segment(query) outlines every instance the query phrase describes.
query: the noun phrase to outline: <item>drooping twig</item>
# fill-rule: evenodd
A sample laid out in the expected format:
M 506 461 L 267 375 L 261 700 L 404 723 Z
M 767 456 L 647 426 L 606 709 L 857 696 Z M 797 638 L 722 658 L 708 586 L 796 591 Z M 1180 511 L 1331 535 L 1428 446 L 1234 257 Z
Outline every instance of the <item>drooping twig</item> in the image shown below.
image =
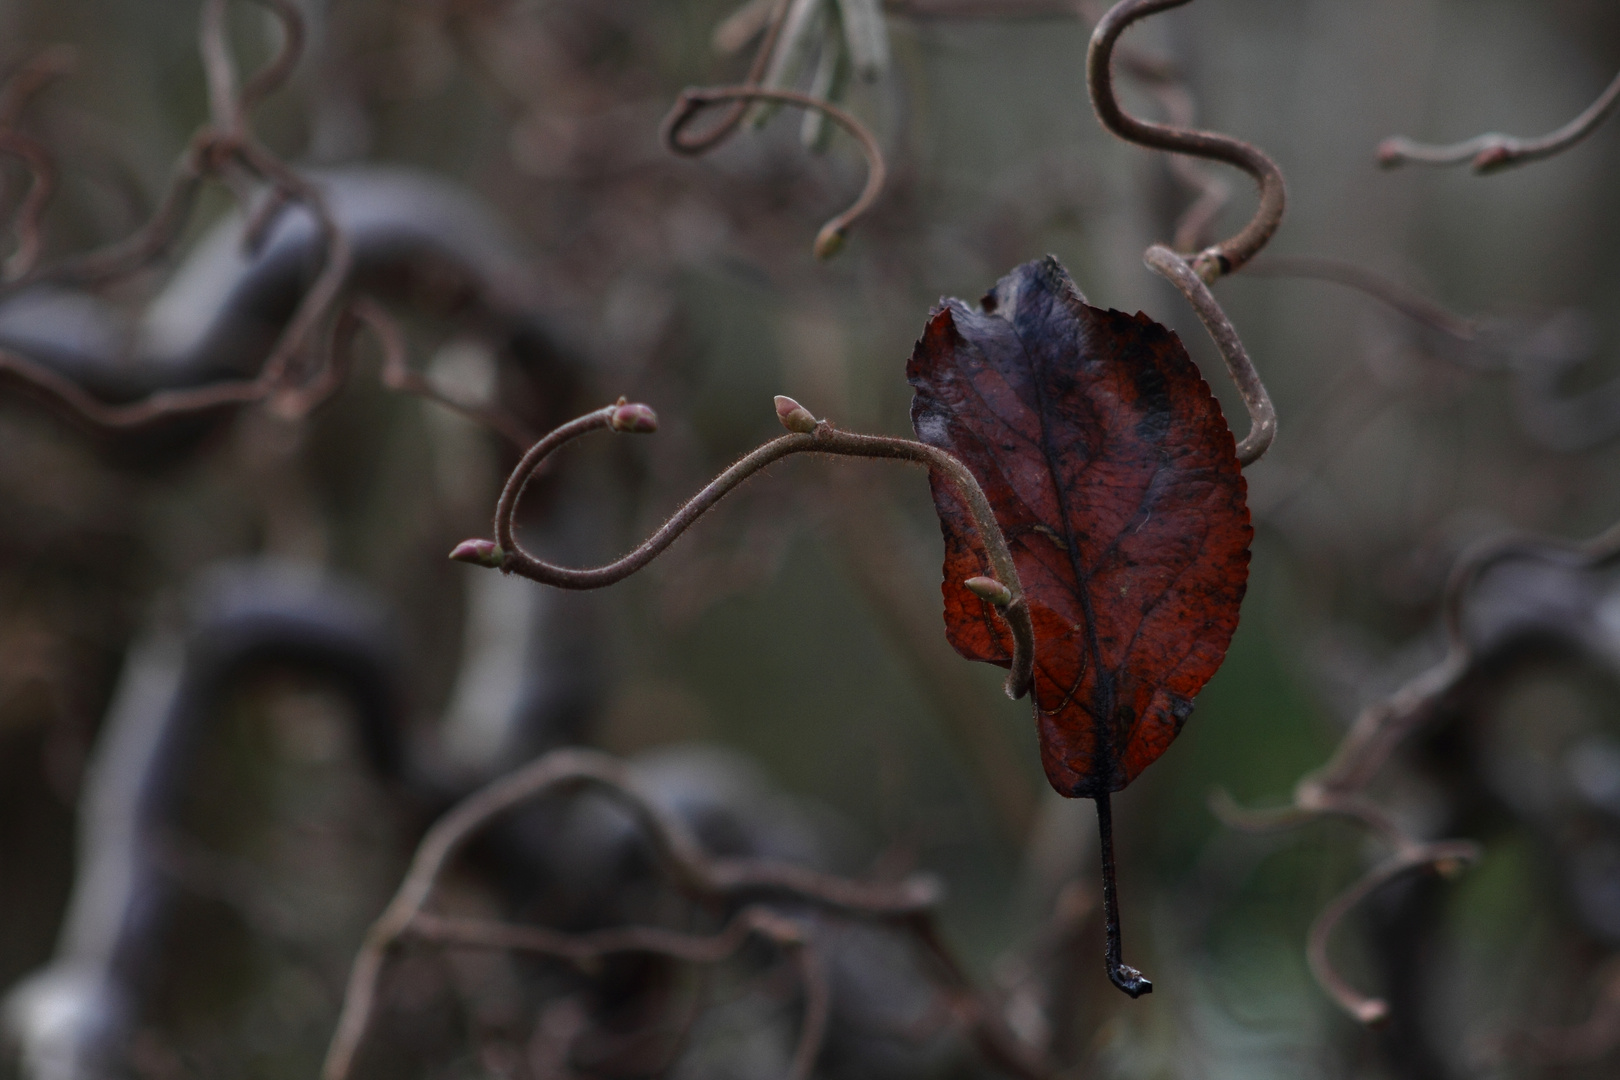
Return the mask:
M 719 142 L 713 130 L 692 140 L 683 136 L 686 127 L 703 109 L 715 103 L 730 101 L 741 105 L 755 101 L 772 101 L 820 111 L 846 130 L 860 145 L 868 165 L 866 183 L 854 203 L 824 224 L 817 234 L 814 251 L 818 258 L 830 258 L 841 249 L 851 226 L 873 206 L 882 191 L 886 176 L 886 164 L 881 148 L 872 132 L 848 111 L 826 100 L 794 91 L 753 86 L 684 89 L 661 127 L 661 137 L 666 147 L 675 153 L 694 154 L 703 152 Z M 719 130 L 727 130 L 723 122 Z
M 1093 106 L 1103 126 L 1122 139 L 1155 149 L 1226 162 L 1248 173 L 1260 188 L 1260 203 L 1253 218 L 1237 235 L 1208 247 L 1190 260 L 1193 270 L 1207 283 L 1239 269 L 1265 246 L 1282 220 L 1287 200 L 1284 179 L 1276 164 L 1257 147 L 1229 136 L 1140 120 L 1127 114 L 1119 104 L 1113 88 L 1112 52 L 1121 34 L 1133 23 L 1152 14 L 1182 6 L 1191 0 L 1122 0 L 1105 14 L 1094 29 L 1087 56 L 1087 79 Z
M 1251 428 L 1236 449 L 1239 462 L 1245 466 L 1259 459 L 1267 450 L 1275 437 L 1277 422 L 1275 410 L 1268 393 L 1233 326 L 1210 291 L 1205 281 L 1185 259 L 1161 245 L 1154 245 L 1147 250 L 1143 259 L 1149 267 L 1167 279 L 1181 291 L 1195 311 L 1218 348 L 1249 412 Z
M 1446 586 L 1441 613 L 1448 646 L 1444 657 L 1386 698 L 1363 709 L 1327 763 L 1298 781 L 1291 804 L 1265 811 L 1239 810 L 1219 792 L 1211 807 L 1229 827 L 1253 831 L 1296 827 L 1329 815 L 1359 820 L 1395 850 L 1389 860 L 1370 870 L 1332 901 L 1313 926 L 1307 951 L 1311 969 L 1319 984 L 1350 1014 L 1365 1023 L 1377 1023 L 1388 1015 L 1386 1003 L 1359 993 L 1331 966 L 1326 946 L 1333 929 L 1351 909 L 1384 884 L 1412 870 L 1430 865 L 1449 875 L 1480 856 L 1478 846 L 1466 841 L 1423 842 L 1409 835 L 1365 797 L 1366 789 L 1404 739 L 1436 713 L 1466 679 L 1479 675 L 1484 656 L 1471 639 L 1463 621 L 1466 602 L 1485 571 L 1509 559 L 1526 559 L 1556 563 L 1580 569 L 1596 569 L 1620 561 L 1620 524 L 1584 543 L 1572 543 L 1536 537 L 1509 537 L 1479 544 L 1459 559 Z
M 967 467 L 945 451 L 911 440 L 838 431 L 829 421 L 819 421 L 791 398 L 777 397 L 777 413 L 790 433 L 756 448 L 709 483 L 634 551 L 607 565 L 589 569 L 574 569 L 552 565 L 526 552 L 516 540 L 513 519 L 524 488 L 539 465 L 560 446 L 591 431 L 605 428 L 621 432 L 651 432 L 657 429 L 656 415 L 645 405 L 620 402 L 592 412 L 559 427 L 529 449 L 510 476 L 498 501 L 494 525 L 495 541 L 468 540 L 457 547 L 450 557 L 514 573 L 551 586 L 573 589 L 599 589 L 625 579 L 650 563 L 724 496 L 760 470 L 792 454 L 806 452 L 843 456 L 900 460 L 925 465 L 949 482 L 968 508 L 996 578 L 972 578 L 969 587 L 991 602 L 1010 628 L 1015 642 L 1006 691 L 1014 699 L 1028 692 L 1033 671 L 1034 637 L 1030 617 L 1013 559 L 985 495 Z
M 1377 162 L 1387 169 L 1409 163 L 1445 166 L 1469 162 L 1476 173 L 1486 174 L 1554 156 L 1581 142 L 1620 107 L 1620 75 L 1618 73 L 1596 100 L 1568 123 L 1548 134 L 1535 138 L 1521 139 L 1497 133 L 1486 133 L 1456 144 L 1438 145 L 1420 143 L 1403 136 L 1394 136 L 1381 143 L 1377 152 Z
M 1415 870 L 1431 867 L 1444 876 L 1456 876 L 1466 864 L 1480 858 L 1479 845 L 1465 841 L 1446 841 L 1434 843 L 1408 843 L 1387 861 L 1372 869 L 1328 904 L 1312 923 L 1307 940 L 1307 962 L 1316 981 L 1344 1010 L 1361 1023 L 1372 1026 L 1383 1022 L 1390 1016 L 1386 1001 L 1365 995 L 1353 987 L 1333 966 L 1328 956 L 1328 945 L 1334 930 L 1346 914 L 1380 887 Z

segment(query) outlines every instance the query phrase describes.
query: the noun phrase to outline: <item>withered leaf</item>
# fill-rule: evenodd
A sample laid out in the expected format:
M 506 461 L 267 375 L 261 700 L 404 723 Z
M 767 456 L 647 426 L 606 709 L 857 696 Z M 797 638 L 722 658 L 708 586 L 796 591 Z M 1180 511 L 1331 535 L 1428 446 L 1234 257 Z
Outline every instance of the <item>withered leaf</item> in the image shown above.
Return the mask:
M 915 395 L 911 416 L 919 439 L 957 455 L 980 481 L 1010 546 L 1037 632 L 1033 696 L 1043 763 L 1051 784 L 1063 795 L 1095 798 L 1123 788 L 1170 745 L 1191 711 L 1193 699 L 1219 666 L 1234 632 L 1247 579 L 1252 528 L 1234 440 L 1216 402 L 1176 335 L 1140 313 L 1134 316 L 1088 306 L 1057 260 L 1049 257 L 1015 268 L 975 308 L 952 298 L 936 309 L 907 366 Z M 963 586 L 963 580 L 990 572 L 965 507 L 937 476 L 931 486 L 946 543 L 943 590 L 948 639 L 966 658 L 1009 665 L 1012 638 L 989 604 Z

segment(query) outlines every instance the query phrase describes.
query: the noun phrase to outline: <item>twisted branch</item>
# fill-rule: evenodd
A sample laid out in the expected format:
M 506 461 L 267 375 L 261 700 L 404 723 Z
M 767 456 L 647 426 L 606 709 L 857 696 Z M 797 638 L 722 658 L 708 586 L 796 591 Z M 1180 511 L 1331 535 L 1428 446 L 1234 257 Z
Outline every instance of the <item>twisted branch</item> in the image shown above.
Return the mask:
M 827 221 L 818 232 L 813 249 L 817 258 L 828 259 L 841 250 L 850 227 L 873 206 L 883 189 L 887 170 L 884 155 L 873 133 L 848 111 L 824 99 L 791 90 L 762 88 L 754 85 L 683 90 L 661 126 L 661 141 L 670 152 L 688 155 L 700 154 L 722 141 L 735 127 L 747 102 L 767 101 L 793 105 L 821 112 L 847 131 L 858 143 L 868 164 L 866 183 L 855 201 L 845 210 Z M 683 134 L 687 126 L 706 106 L 725 101 L 736 103 L 719 126 L 695 138 L 685 138 Z
M 1377 163 L 1384 168 L 1394 168 L 1407 163 L 1446 166 L 1469 162 L 1474 172 L 1483 175 L 1554 156 L 1581 142 L 1620 107 L 1620 75 L 1618 73 L 1596 100 L 1568 123 L 1548 134 L 1530 139 L 1521 139 L 1497 133 L 1486 133 L 1456 144 L 1438 145 L 1420 143 L 1403 136 L 1389 137 L 1377 149 Z
M 1221 134 L 1140 120 L 1123 111 L 1114 92 L 1112 62 L 1114 47 L 1121 34 L 1132 24 L 1152 14 L 1182 6 L 1191 0 L 1121 0 L 1095 25 L 1087 57 L 1087 81 L 1094 110 L 1105 128 L 1120 138 L 1147 147 L 1229 163 L 1249 174 L 1259 186 L 1260 203 L 1251 221 L 1235 236 L 1210 246 L 1193 257 L 1190 265 L 1206 284 L 1239 269 L 1264 247 L 1280 224 L 1286 205 L 1286 191 L 1283 175 L 1272 160 L 1252 144 Z
M 1034 632 L 1016 568 L 986 496 L 967 467 L 947 452 L 913 440 L 838 431 L 829 421 L 818 421 L 792 399 L 777 397 L 777 412 L 790 433 L 756 448 L 710 482 L 635 550 L 606 566 L 577 570 L 548 563 L 525 551 L 516 539 L 513 520 L 525 486 L 543 461 L 560 446 L 595 429 L 648 433 L 656 430 L 656 415 L 646 405 L 617 402 L 560 426 L 530 448 L 510 475 L 498 501 L 494 523 L 495 541 L 469 540 L 457 546 L 450 558 L 495 568 L 559 588 L 593 589 L 615 584 L 645 567 L 730 491 L 777 460 L 802 452 L 841 456 L 902 460 L 924 465 L 949 482 L 970 512 L 996 578 L 971 578 L 967 587 L 991 602 L 1011 630 L 1015 645 L 1005 691 L 1016 700 L 1028 692 L 1033 668 Z

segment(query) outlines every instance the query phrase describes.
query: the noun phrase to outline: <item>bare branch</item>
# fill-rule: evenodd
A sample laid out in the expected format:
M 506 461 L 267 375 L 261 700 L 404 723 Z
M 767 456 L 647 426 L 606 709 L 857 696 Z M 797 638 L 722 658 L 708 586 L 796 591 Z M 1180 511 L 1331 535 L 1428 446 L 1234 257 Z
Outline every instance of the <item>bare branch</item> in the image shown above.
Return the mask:
M 1246 466 L 1259 459 L 1267 450 L 1275 437 L 1277 425 L 1276 412 L 1266 389 L 1235 330 L 1203 279 L 1186 260 L 1163 246 L 1155 245 L 1147 250 L 1143 259 L 1149 267 L 1175 285 L 1187 299 L 1217 346 L 1249 413 L 1252 428 L 1236 448 L 1239 463 Z
M 1465 863 L 1476 861 L 1481 856 L 1478 845 L 1462 840 L 1413 846 L 1373 869 L 1332 901 L 1315 919 L 1308 934 L 1307 957 L 1313 976 L 1346 1012 L 1365 1025 L 1378 1025 L 1390 1015 L 1387 1003 L 1380 999 L 1363 995 L 1338 973 L 1327 955 L 1328 944 L 1333 931 L 1346 914 L 1380 887 L 1416 869 L 1431 866 L 1444 876 L 1455 876 Z
M 1140 120 L 1127 114 L 1118 103 L 1113 86 L 1112 58 L 1115 45 L 1125 28 L 1147 16 L 1184 5 L 1191 0 L 1120 0 L 1098 23 L 1092 35 L 1087 60 L 1087 77 L 1092 103 L 1102 126 L 1121 138 L 1147 147 L 1225 162 L 1243 170 L 1255 180 L 1260 190 L 1260 203 L 1253 218 L 1241 232 L 1198 253 L 1191 261 L 1194 271 L 1207 283 L 1242 267 L 1264 247 L 1279 226 L 1286 208 L 1286 188 L 1280 169 L 1258 148 L 1229 136 Z
M 656 431 L 656 416 L 648 406 L 621 402 L 582 416 L 554 430 L 527 452 L 511 474 L 501 494 L 495 517 L 495 542 L 470 539 L 450 554 L 455 559 L 482 564 L 561 588 L 592 589 L 615 584 L 645 567 L 730 491 L 775 461 L 800 452 L 909 461 L 927 466 L 950 483 L 969 510 L 999 584 L 1006 594 L 989 598 L 1010 629 L 1016 644 L 1005 691 L 1016 700 L 1028 692 L 1033 670 L 1034 634 L 1017 570 L 988 500 L 970 471 L 952 455 L 917 441 L 837 431 L 830 422 L 817 420 L 790 398 L 777 398 L 778 415 L 794 431 L 757 448 L 715 478 L 634 551 L 605 566 L 582 570 L 555 566 L 526 553 L 515 537 L 513 518 L 524 489 L 533 473 L 554 450 L 586 433 L 604 428 L 622 432 Z
M 732 101 L 741 104 L 754 101 L 772 101 L 820 111 L 846 130 L 860 146 L 868 164 L 867 181 L 854 204 L 828 221 L 818 233 L 813 250 L 818 258 L 829 258 L 842 248 L 849 228 L 872 207 L 881 193 L 886 179 L 885 158 L 875 137 L 868 128 L 846 110 L 823 99 L 794 91 L 746 86 L 683 90 L 661 127 L 661 139 L 671 152 L 691 155 L 703 152 L 718 143 L 717 132 L 729 130 L 723 121 L 720 127 L 692 140 L 683 139 L 682 134 L 687 125 L 706 107 L 717 102 Z
M 1413 869 L 1432 865 L 1448 876 L 1478 858 L 1479 848 L 1469 841 L 1424 842 L 1410 836 L 1363 793 L 1401 741 L 1432 716 L 1465 679 L 1477 674 L 1482 659 L 1465 633 L 1462 606 L 1485 571 L 1508 558 L 1530 558 L 1591 570 L 1620 560 L 1620 528 L 1619 524 L 1581 544 L 1524 536 L 1495 539 L 1476 546 L 1459 559 L 1448 582 L 1442 604 L 1442 619 L 1448 642 L 1447 655 L 1388 697 L 1363 709 L 1326 765 L 1301 779 L 1290 805 L 1263 811 L 1242 810 L 1221 792 L 1211 802 L 1218 816 L 1235 827 L 1257 831 L 1296 827 L 1325 816 L 1343 816 L 1360 822 L 1381 837 L 1395 853 L 1342 894 L 1319 915 L 1310 934 L 1308 957 L 1316 980 L 1345 1010 L 1363 1023 L 1378 1023 L 1388 1015 L 1384 1002 L 1359 994 L 1339 975 L 1327 959 L 1327 939 L 1345 914 L 1379 886 Z
M 1390 169 L 1408 163 L 1445 166 L 1469 162 L 1474 172 L 1482 175 L 1554 156 L 1578 144 L 1600 126 L 1620 105 L 1620 75 L 1618 73 L 1596 100 L 1572 120 L 1554 131 L 1536 138 L 1521 139 L 1497 133 L 1486 133 L 1456 144 L 1438 145 L 1419 143 L 1403 136 L 1393 136 L 1380 144 L 1376 155 L 1379 165 Z
M 718 899 L 773 894 L 833 910 L 878 917 L 899 918 L 927 911 L 938 902 L 938 887 L 930 878 L 914 877 L 893 885 L 838 879 L 790 864 L 708 857 L 679 820 L 665 813 L 638 793 L 631 770 L 621 762 L 592 750 L 557 750 L 473 794 L 440 819 L 423 839 L 403 882 L 385 911 L 372 926 L 352 968 L 344 1004 L 322 1073 L 324 1080 L 346 1080 L 370 1022 L 378 980 L 389 952 L 410 930 L 431 897 L 441 874 L 470 838 L 499 815 L 547 792 L 595 788 L 613 796 L 631 812 L 677 889 L 699 898 Z M 763 921 L 757 914 L 747 926 L 761 933 L 789 924 Z M 808 999 L 815 1000 L 814 976 L 806 973 Z M 458 933 L 444 924 L 428 923 L 442 933 Z M 817 1009 L 811 1008 L 804 1028 L 811 1030 Z M 680 947 L 700 948 L 687 939 Z M 643 934 L 638 944 L 652 943 Z

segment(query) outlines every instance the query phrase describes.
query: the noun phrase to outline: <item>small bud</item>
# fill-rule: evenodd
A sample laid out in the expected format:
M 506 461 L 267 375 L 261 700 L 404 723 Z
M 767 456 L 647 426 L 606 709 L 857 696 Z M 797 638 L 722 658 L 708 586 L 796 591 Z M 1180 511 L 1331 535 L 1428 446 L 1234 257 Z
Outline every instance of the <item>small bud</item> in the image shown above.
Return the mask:
M 1480 151 L 1472 160 L 1471 167 L 1477 174 L 1487 174 L 1512 164 L 1516 159 L 1508 147 L 1500 143 L 1495 143 Z
M 821 260 L 828 260 L 838 254 L 844 246 L 846 237 L 842 230 L 824 228 L 817 236 L 814 246 L 814 256 Z
M 1439 858 L 1433 865 L 1435 872 L 1441 877 L 1447 879 L 1453 879 L 1459 876 L 1466 868 L 1466 863 L 1463 859 L 1456 857 Z
M 1380 1027 L 1389 1020 L 1389 1009 L 1385 1001 L 1373 999 L 1362 1002 L 1355 1007 L 1354 1012 L 1355 1018 L 1361 1023 L 1370 1027 Z
M 1379 145 L 1376 152 L 1376 158 L 1379 166 L 1386 169 L 1394 168 L 1402 164 L 1405 159 L 1400 140 L 1392 138 L 1386 140 Z
M 624 403 L 622 397 L 610 417 L 609 426 L 612 430 L 622 433 L 651 433 L 657 430 L 658 423 L 656 413 L 648 405 L 637 403 Z
M 452 560 L 498 569 L 503 566 L 505 554 L 502 548 L 492 541 L 480 539 L 470 539 L 462 542 L 453 549 L 448 558 Z
M 986 576 L 977 576 L 965 580 L 963 584 L 971 592 L 998 607 L 1004 607 L 1011 603 L 1013 598 L 1010 590 L 997 580 Z
M 786 396 L 779 395 L 774 398 L 775 407 L 778 418 L 784 427 L 791 432 L 809 434 L 815 431 L 818 423 L 815 417 L 794 399 Z

